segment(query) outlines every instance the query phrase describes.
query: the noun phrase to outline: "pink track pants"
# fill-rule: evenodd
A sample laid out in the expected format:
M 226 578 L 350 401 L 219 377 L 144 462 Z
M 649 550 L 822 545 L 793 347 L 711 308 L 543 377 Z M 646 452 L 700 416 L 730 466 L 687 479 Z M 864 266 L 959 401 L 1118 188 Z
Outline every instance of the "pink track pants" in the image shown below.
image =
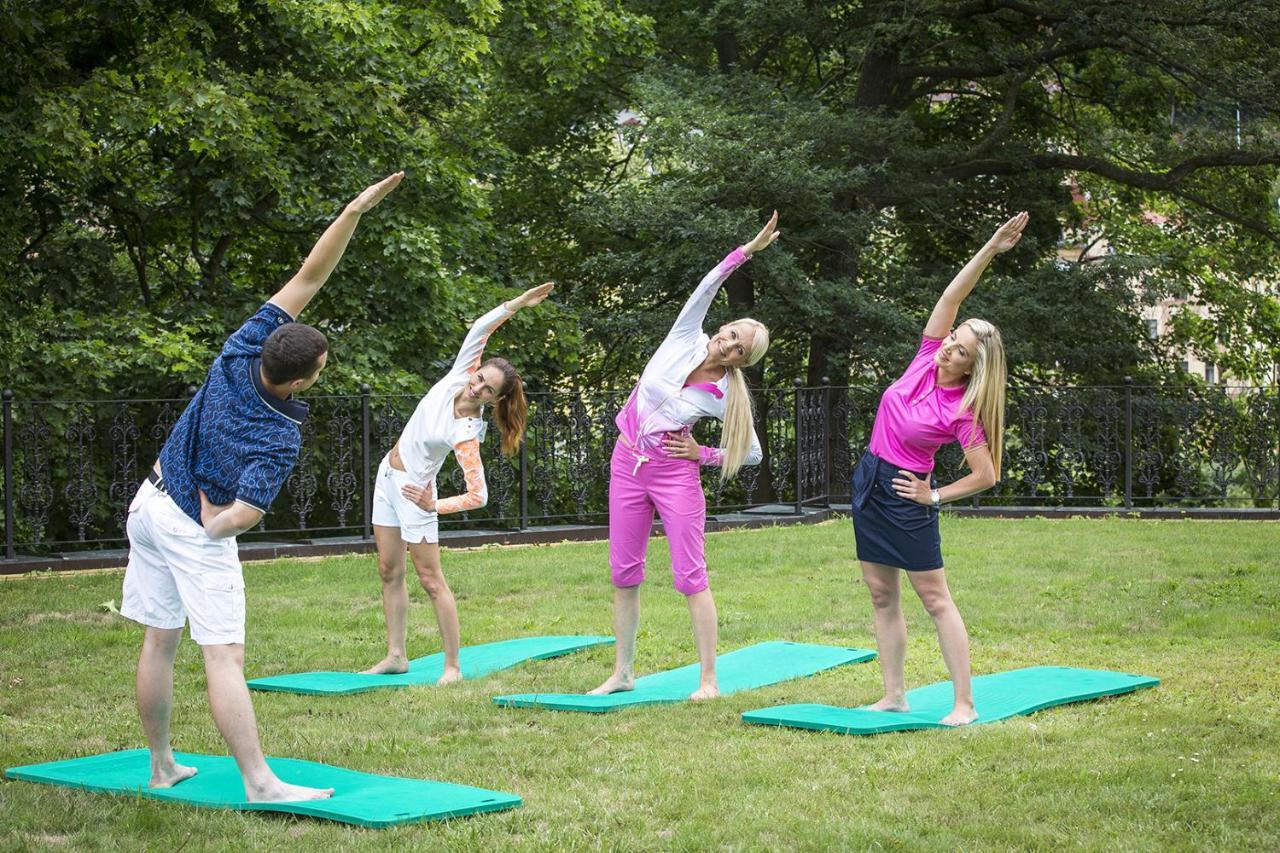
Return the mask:
M 668 540 L 675 589 L 688 596 L 708 589 L 705 555 L 706 502 L 700 478 L 700 465 L 697 461 L 670 457 L 657 453 L 643 458 L 620 438 L 616 443 L 612 456 L 609 495 L 609 545 L 611 580 L 616 587 L 632 587 L 644 581 L 646 553 L 656 508 Z

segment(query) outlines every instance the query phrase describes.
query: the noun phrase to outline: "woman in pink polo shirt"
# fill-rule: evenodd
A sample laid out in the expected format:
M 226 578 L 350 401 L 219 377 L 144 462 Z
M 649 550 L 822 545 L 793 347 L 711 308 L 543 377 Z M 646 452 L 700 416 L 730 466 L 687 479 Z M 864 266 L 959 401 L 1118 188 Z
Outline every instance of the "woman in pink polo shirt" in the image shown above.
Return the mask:
M 904 571 L 934 622 L 954 692 L 954 707 L 941 723 L 962 726 L 978 718 L 972 701 L 968 633 L 950 594 L 943 569 L 937 511 L 942 503 L 964 498 L 994 486 L 1000 473 L 1006 380 L 1005 356 L 999 330 L 986 320 L 968 319 L 952 330 L 960 306 L 994 256 L 1018 244 L 1029 217 L 1024 211 L 1003 224 L 946 288 L 929 318 L 918 351 L 902 376 L 885 391 L 878 407 L 869 446 L 852 477 L 852 511 L 859 561 L 872 598 L 875 627 L 885 695 L 872 709 L 907 712 L 904 677 L 906 626 L 900 598 L 900 569 Z M 938 489 L 931 478 L 937 449 L 954 440 L 962 445 L 970 474 Z

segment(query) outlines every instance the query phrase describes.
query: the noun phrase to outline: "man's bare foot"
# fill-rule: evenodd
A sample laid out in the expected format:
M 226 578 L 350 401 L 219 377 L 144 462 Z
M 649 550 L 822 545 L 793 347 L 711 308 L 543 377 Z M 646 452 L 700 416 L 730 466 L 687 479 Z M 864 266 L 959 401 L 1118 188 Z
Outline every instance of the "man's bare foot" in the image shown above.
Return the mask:
M 361 674 L 402 674 L 408 672 L 408 661 L 405 656 L 397 655 L 389 655 L 374 666 L 362 671 Z
M 436 683 L 438 685 L 445 685 L 462 681 L 463 677 L 458 667 L 446 667 Z
M 947 716 L 940 720 L 940 724 L 944 726 L 955 727 L 964 726 L 970 724 L 978 719 L 978 715 L 973 705 L 966 705 L 964 706 L 956 706 Z
M 159 767 L 153 765 L 151 778 L 148 784 L 148 788 L 169 788 L 197 774 L 197 768 L 170 762 L 166 765 Z
M 633 690 L 635 685 L 634 674 L 620 674 L 616 673 L 595 689 L 588 691 L 588 695 L 606 695 L 618 692 L 623 692 Z
M 720 697 L 720 692 L 717 684 L 713 683 L 707 684 L 703 683 L 697 690 L 690 694 L 688 698 L 692 701 L 703 701 Z
M 334 794 L 334 788 L 323 789 L 287 784 L 276 778 L 260 787 L 252 788 L 246 783 L 245 788 L 247 800 L 251 802 L 287 802 L 328 799 Z
M 910 710 L 908 702 L 903 698 L 899 698 L 886 696 L 868 708 L 871 710 L 893 712 L 907 712 Z

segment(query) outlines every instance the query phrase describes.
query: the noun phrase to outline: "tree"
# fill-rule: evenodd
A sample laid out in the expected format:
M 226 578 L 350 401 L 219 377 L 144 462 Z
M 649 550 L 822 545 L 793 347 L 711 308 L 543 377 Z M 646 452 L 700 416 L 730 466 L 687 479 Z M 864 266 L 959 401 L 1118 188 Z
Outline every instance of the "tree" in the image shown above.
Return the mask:
M 904 362 L 927 311 L 951 274 L 1011 210 L 1030 209 L 1033 225 L 1015 255 L 998 263 L 966 310 L 1004 326 L 1015 378 L 1101 382 L 1152 369 L 1152 347 L 1136 317 L 1135 280 L 1190 276 L 1195 253 L 1153 252 L 1159 233 L 1136 239 L 1153 207 L 1183 224 L 1178 237 L 1196 234 L 1231 280 L 1275 262 L 1278 227 L 1267 190 L 1280 160 L 1272 93 L 1280 54 L 1280 8 L 1259 0 L 1228 4 L 1155 0 L 1136 3 L 902 0 L 843 3 L 673 3 L 656 0 L 629 5 L 654 20 L 658 53 L 612 106 L 632 106 L 646 121 L 620 148 L 622 165 L 533 229 L 546 240 L 574 241 L 578 254 L 560 271 L 596 340 L 615 341 L 661 324 L 701 272 L 774 207 L 782 211 L 785 252 L 748 266 L 727 285 L 729 314 L 756 313 L 773 326 L 779 345 L 767 360 L 766 379 L 891 378 Z M 1121 251 L 1098 264 L 1065 263 L 1057 253 L 1065 233 L 1079 231 L 1089 240 L 1111 234 Z M 602 346 L 595 359 L 599 374 L 633 375 L 644 348 Z M 1073 195 L 1073 183 L 1108 203 L 1082 206 Z M 1202 299 L 1226 299 L 1221 290 L 1204 287 Z M 1254 313 L 1265 323 L 1265 302 Z
M 0 339 L 6 386 L 30 396 L 170 395 L 200 378 L 224 337 L 293 271 L 318 233 L 356 189 L 399 167 L 411 173 L 391 205 L 363 225 L 341 266 L 306 317 L 330 333 L 333 351 L 326 389 L 352 391 L 363 381 L 379 389 L 420 390 L 460 341 L 465 323 L 526 282 L 508 274 L 490 212 L 491 187 L 480 177 L 516 155 L 483 121 L 492 100 L 511 102 L 492 85 L 499 64 L 517 53 L 495 37 L 537 27 L 549 9 L 563 17 L 552 53 L 539 59 L 539 70 L 551 79 L 576 67 L 582 49 L 599 47 L 594 2 L 502 4 L 494 0 L 446 2 L 218 2 L 196 6 L 163 0 L 104 0 L 96 3 L 12 2 L 0 27 L 0 70 L 13 84 L 0 93 L 0 154 L 7 163 L 0 190 L 8 215 L 0 230 L 0 303 L 9 322 Z M 537 323 L 514 321 L 501 335 L 519 351 L 513 360 L 537 377 L 578 339 L 571 319 L 543 311 Z

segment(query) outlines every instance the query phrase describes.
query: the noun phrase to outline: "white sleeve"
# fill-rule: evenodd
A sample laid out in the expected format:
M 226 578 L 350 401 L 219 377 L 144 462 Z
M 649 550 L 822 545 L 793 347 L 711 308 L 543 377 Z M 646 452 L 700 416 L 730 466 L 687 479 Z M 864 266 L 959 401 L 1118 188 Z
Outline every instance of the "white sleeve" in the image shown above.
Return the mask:
M 451 373 L 468 373 L 476 369 L 481 362 L 485 346 L 491 333 L 513 314 L 505 308 L 505 304 L 501 304 L 472 323 L 455 360 Z
M 720 262 L 714 269 L 707 273 L 682 308 L 660 349 L 670 344 L 691 345 L 697 341 L 702 332 L 703 323 L 708 310 L 721 285 L 735 269 L 748 259 L 741 247 L 735 249 Z

